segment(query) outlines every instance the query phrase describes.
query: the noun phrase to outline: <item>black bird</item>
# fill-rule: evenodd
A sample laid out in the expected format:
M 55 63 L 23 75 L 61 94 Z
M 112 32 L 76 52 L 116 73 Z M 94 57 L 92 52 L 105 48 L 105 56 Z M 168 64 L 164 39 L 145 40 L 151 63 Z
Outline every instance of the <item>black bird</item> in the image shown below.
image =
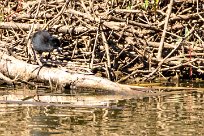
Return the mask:
M 43 52 L 49 52 L 49 56 L 50 55 L 50 51 L 51 52 L 55 49 L 59 50 L 57 51 L 61 53 L 60 50 L 60 42 L 58 38 L 54 37 L 47 32 L 48 31 L 43 30 L 41 31 L 39 31 L 34 34 L 32 38 L 33 49 L 38 52 L 38 53 L 42 55 Z

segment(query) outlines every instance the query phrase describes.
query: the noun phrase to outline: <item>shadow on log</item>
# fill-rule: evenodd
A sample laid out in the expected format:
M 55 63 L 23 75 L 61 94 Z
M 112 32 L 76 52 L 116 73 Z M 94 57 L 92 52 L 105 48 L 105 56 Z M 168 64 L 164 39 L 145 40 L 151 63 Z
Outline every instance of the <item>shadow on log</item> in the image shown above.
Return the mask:
M 61 68 L 42 67 L 39 71 L 40 66 L 38 65 L 29 64 L 21 60 L 19 60 L 13 57 L 1 52 L 0 54 L 1 58 L 0 63 L 0 71 L 2 75 L 8 78 L 14 79 L 14 83 L 16 79 L 21 80 L 27 81 L 44 82 L 48 82 L 51 84 L 55 84 L 63 88 L 63 87 L 68 86 L 73 86 L 78 89 L 93 89 L 103 91 L 107 91 L 114 94 L 132 95 L 136 95 L 149 91 L 151 89 L 142 87 L 136 86 L 123 85 L 118 83 L 115 83 L 107 79 L 90 75 L 71 73 Z M 12 80 L 8 82 L 13 82 L 13 80 Z

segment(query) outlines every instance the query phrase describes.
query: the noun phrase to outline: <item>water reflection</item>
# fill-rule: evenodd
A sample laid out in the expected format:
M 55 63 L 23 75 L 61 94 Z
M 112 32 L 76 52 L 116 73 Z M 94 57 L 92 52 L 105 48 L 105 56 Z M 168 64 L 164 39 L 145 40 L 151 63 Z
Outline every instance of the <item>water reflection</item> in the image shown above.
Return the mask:
M 184 90 L 180 91 L 175 91 L 175 93 L 171 93 L 164 95 L 158 95 L 145 97 L 145 96 L 129 99 L 122 99 L 112 100 L 104 99 L 103 104 L 107 102 L 110 105 L 114 105 L 114 107 L 76 107 L 50 105 L 44 106 L 37 106 L 18 104 L 0 104 L 0 135 L 17 135 L 26 136 L 30 135 L 37 136 L 53 136 L 58 135 L 62 136 L 73 135 L 75 136 L 80 135 L 99 135 L 97 136 L 106 135 L 114 136 L 125 135 L 172 135 L 203 135 L 204 131 L 203 129 L 204 123 L 204 113 L 203 109 L 204 105 L 203 100 L 203 92 L 199 91 L 187 91 Z M 89 100 L 93 101 L 90 96 Z

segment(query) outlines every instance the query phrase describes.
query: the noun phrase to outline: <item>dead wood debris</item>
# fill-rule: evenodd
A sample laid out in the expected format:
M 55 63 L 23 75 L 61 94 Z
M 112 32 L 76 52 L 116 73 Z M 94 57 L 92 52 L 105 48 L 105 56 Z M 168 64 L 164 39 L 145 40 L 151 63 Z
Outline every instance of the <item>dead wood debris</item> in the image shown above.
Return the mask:
M 117 82 L 136 82 L 159 79 L 172 80 L 175 76 L 177 79 L 192 78 L 202 78 L 204 69 L 203 64 L 204 60 L 203 43 L 204 33 L 203 29 L 204 15 L 203 8 L 204 2 L 190 1 L 175 1 L 171 0 L 157 3 L 153 2 L 146 3 L 142 0 L 124 1 L 96 1 L 88 0 L 70 1 L 60 0 L 52 1 L 48 0 L 32 1 L 26 1 L 19 0 L 14 2 L 10 0 L 0 2 L 0 15 L 0 50 L 20 59 L 32 64 L 37 64 L 30 47 L 29 40 L 34 32 L 40 29 L 46 29 L 50 32 L 59 37 L 62 43 L 63 55 L 53 52 L 48 64 L 53 67 L 64 67 L 70 70 L 88 74 L 92 73 L 98 76 L 106 77 Z

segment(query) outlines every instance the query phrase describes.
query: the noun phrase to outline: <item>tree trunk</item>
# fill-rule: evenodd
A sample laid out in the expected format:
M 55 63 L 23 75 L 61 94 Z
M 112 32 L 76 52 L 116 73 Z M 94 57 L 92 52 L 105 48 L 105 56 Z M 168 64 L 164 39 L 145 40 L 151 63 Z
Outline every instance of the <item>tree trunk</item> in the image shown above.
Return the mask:
M 21 60 L 19 60 L 13 57 L 1 52 L 0 55 L 1 58 L 0 63 L 0 71 L 3 75 L 12 79 L 18 79 L 26 81 L 28 81 L 32 80 L 36 82 L 49 82 L 53 84 L 56 84 L 63 87 L 71 85 L 79 89 L 93 89 L 105 91 L 110 91 L 111 93 L 128 95 L 137 94 L 143 93 L 145 91 L 149 91 L 150 89 L 142 87 L 125 85 L 115 83 L 107 79 L 99 77 L 97 77 L 93 75 L 86 75 L 82 74 L 70 73 L 67 71 L 63 70 L 59 68 L 45 67 L 40 68 L 40 66 L 38 65 L 29 64 Z

